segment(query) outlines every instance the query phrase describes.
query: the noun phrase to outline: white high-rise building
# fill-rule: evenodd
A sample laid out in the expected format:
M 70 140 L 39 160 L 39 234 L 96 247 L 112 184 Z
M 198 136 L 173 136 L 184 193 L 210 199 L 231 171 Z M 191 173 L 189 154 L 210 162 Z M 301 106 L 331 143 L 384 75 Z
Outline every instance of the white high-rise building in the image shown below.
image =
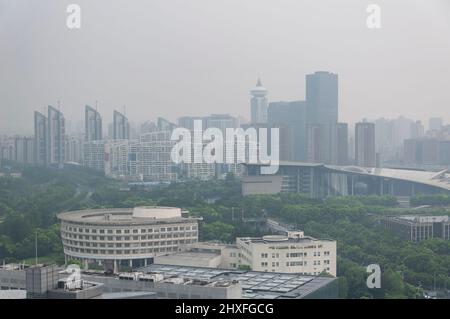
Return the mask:
M 250 92 L 251 96 L 251 123 L 267 123 L 268 101 L 267 97 L 268 93 L 267 89 L 263 87 L 260 79 L 258 79 L 255 89 L 254 87 Z

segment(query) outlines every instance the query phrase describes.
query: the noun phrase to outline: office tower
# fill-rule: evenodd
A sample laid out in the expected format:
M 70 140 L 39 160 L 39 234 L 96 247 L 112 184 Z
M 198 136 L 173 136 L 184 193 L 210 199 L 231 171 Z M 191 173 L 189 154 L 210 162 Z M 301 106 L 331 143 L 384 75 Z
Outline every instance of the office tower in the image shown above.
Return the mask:
M 52 106 L 48 106 L 48 114 L 47 121 L 48 119 L 47 132 L 47 152 L 48 164 L 53 165 L 51 164 L 62 165 L 65 161 L 65 120 L 63 114 L 58 110 Z
M 263 87 L 260 79 L 258 79 L 255 89 L 254 87 L 250 92 L 251 96 L 251 123 L 267 123 L 268 98 L 267 100 L 268 90 Z
M 347 123 L 338 123 L 333 125 L 331 129 L 331 164 L 336 165 L 341 165 L 343 166 L 348 165 L 349 160 L 348 159 L 348 127 Z
M 33 164 L 34 162 L 34 138 L 32 137 L 15 137 L 14 140 L 14 155 L 15 153 L 14 159 L 16 162 L 26 164 Z
M 314 141 L 317 145 L 308 146 L 309 150 L 315 149 L 320 152 L 321 161 L 327 164 L 331 163 L 332 154 L 331 153 L 331 142 L 332 126 L 338 122 L 338 75 L 328 72 L 321 71 L 306 75 L 306 105 L 307 125 L 315 128 L 308 130 L 309 133 L 315 132 L 316 136 L 308 137 L 308 141 Z M 318 130 L 320 130 L 320 140 L 317 139 Z M 315 156 L 317 162 L 317 151 Z
M 273 102 L 269 104 L 268 111 L 268 122 L 271 127 L 280 128 L 280 160 L 297 161 L 306 161 L 307 157 L 307 152 L 306 115 L 306 103 L 303 101 L 295 101 L 293 102 Z
M 36 165 L 47 165 L 48 162 L 47 157 L 47 133 L 48 135 L 47 126 L 48 122 L 46 116 L 39 112 L 35 111 L 34 116 L 34 137 L 35 141 L 34 143 L 35 147 L 34 156 L 34 161 Z
M 450 140 L 442 140 L 438 138 L 434 137 L 426 137 L 424 138 L 408 139 L 404 141 L 404 160 L 405 164 L 414 165 L 425 166 L 448 165 L 450 164 Z
M 113 139 L 116 140 L 125 140 L 129 139 L 130 135 L 130 128 L 129 124 L 128 119 L 126 116 L 121 113 L 117 111 L 114 111 L 113 118 Z
M 322 125 L 307 125 L 307 139 L 308 137 L 307 144 L 307 161 L 313 163 L 319 163 L 323 162 L 323 149 L 322 145 L 323 135 Z
M 428 165 L 434 165 L 438 164 L 439 160 L 439 140 L 434 138 L 428 139 L 428 138 L 422 140 L 422 150 L 423 154 L 422 156 L 423 164 Z
M 429 119 L 429 130 L 434 131 L 440 131 L 443 125 L 443 121 L 442 118 L 434 117 Z
M 102 120 L 101 116 L 98 111 L 94 109 L 88 105 L 86 105 L 85 108 L 85 141 L 92 141 L 101 140 L 102 138 Z
M 338 122 L 338 75 L 328 72 L 321 71 L 306 75 L 306 102 L 308 114 L 308 120 L 310 124 L 334 124 Z
M 416 121 L 413 123 L 411 123 L 411 138 L 420 138 L 424 136 L 424 127 L 421 122 L 422 121 Z
M 364 121 L 355 124 L 355 157 L 356 165 L 360 166 L 371 167 L 375 167 L 376 161 L 375 138 L 375 124 Z
M 375 137 L 375 124 L 366 122 L 360 122 L 356 123 L 355 130 L 355 145 L 356 165 L 364 167 L 376 167 Z
M 407 164 L 418 164 L 422 163 L 422 144 L 421 144 L 419 139 L 406 139 L 404 142 L 404 163 Z

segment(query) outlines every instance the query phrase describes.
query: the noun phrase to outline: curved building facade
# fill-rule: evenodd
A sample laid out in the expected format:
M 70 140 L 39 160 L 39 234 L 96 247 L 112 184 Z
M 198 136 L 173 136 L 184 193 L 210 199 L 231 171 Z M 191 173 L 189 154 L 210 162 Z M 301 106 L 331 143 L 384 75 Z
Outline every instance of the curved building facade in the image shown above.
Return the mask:
M 116 273 L 121 267 L 132 268 L 145 266 L 152 263 L 155 256 L 161 254 L 165 254 L 178 251 L 178 245 L 192 244 L 198 242 L 198 219 L 183 217 L 181 209 L 172 207 L 139 207 L 135 208 L 87 210 L 59 213 L 58 218 L 61 222 L 61 235 L 66 263 L 70 260 L 77 260 L 83 263 L 84 268 L 103 266 L 104 270 L 112 270 Z

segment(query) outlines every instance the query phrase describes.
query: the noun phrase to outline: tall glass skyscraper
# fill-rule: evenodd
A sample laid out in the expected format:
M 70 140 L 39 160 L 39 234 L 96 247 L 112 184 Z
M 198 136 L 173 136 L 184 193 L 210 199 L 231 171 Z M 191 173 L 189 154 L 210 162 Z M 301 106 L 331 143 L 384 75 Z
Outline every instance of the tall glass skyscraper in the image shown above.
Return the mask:
M 332 163 L 334 155 L 332 145 L 333 141 L 332 136 L 334 128 L 338 121 L 338 75 L 328 72 L 321 71 L 306 75 L 306 99 L 308 143 L 313 143 L 316 145 L 308 145 L 309 158 L 316 162 L 319 161 L 328 164 Z

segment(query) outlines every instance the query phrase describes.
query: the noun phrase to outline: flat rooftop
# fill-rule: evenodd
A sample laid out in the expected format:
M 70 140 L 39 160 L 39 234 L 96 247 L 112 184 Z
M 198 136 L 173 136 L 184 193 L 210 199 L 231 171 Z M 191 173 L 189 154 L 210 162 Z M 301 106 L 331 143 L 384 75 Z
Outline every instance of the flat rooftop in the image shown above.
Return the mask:
M 179 208 L 167 207 L 137 207 L 135 208 L 102 209 L 90 210 L 83 210 L 60 213 L 57 217 L 62 221 L 86 224 L 99 225 L 132 225 L 153 224 L 161 222 L 183 222 L 191 220 L 194 221 L 198 219 L 192 218 L 182 217 L 182 212 Z
M 391 217 L 392 219 L 397 220 L 413 223 L 435 223 L 450 222 L 450 217 L 446 215 L 442 216 L 424 216 L 405 215 L 401 216 Z
M 240 281 L 242 288 L 242 297 L 246 299 L 267 299 L 290 298 L 302 298 L 319 289 L 326 286 L 338 278 L 332 277 L 328 277 L 310 276 L 295 274 L 249 271 L 241 270 L 217 269 L 213 268 L 153 264 L 138 270 L 140 271 L 157 273 L 161 274 L 165 277 L 171 276 L 175 277 L 193 279 L 216 282 L 225 281 Z
M 313 243 L 319 241 L 329 241 L 331 242 L 335 240 L 327 239 L 317 239 L 309 236 L 305 236 L 300 238 L 295 238 L 279 235 L 267 235 L 269 236 L 257 237 L 240 237 L 239 240 L 247 243 L 260 244 L 267 244 L 280 245 L 284 244 L 307 243 Z
M 212 259 L 213 259 L 222 255 L 219 253 L 207 252 L 199 251 L 182 251 L 184 252 L 179 252 L 171 254 L 156 256 L 155 258 L 162 263 L 172 264 L 172 262 L 184 264 L 188 264 L 194 261 L 197 263 L 208 263 Z

